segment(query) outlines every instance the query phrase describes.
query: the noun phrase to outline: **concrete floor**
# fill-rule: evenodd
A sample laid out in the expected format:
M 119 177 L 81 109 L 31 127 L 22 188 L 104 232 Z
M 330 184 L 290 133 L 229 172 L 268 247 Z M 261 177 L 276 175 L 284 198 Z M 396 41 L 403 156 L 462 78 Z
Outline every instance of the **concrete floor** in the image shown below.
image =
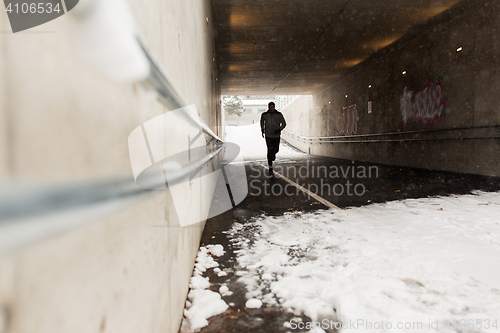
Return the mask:
M 473 190 L 495 191 L 500 190 L 500 179 L 482 176 L 380 165 L 309 155 L 290 161 L 280 161 L 278 153 L 278 159 L 275 164 L 275 170 L 280 171 L 290 179 L 311 190 L 341 208 L 352 206 L 361 206 L 371 203 L 431 196 L 469 193 Z M 234 251 L 238 250 L 229 240 L 224 231 L 229 230 L 234 222 L 244 223 L 253 217 L 261 214 L 278 215 L 288 211 L 308 211 L 328 208 L 300 191 L 297 195 L 294 188 L 289 186 L 288 193 L 294 192 L 294 195 L 279 194 L 279 187 L 283 188 L 289 183 L 278 177 L 270 177 L 268 172 L 258 162 L 246 162 L 247 181 L 254 181 L 253 187 L 249 185 L 249 194 L 245 200 L 234 209 L 208 220 L 200 245 L 222 244 L 227 252 L 217 259 L 222 270 L 229 272 L 227 276 L 219 277 L 210 270 L 207 274 L 212 284 L 212 290 L 217 291 L 222 283 L 226 284 L 234 295 L 222 297 L 228 303 L 235 303 L 224 313 L 209 319 L 209 325 L 200 332 L 286 332 L 291 330 L 283 326 L 284 322 L 296 316 L 276 307 L 263 307 L 257 310 L 245 308 L 245 287 L 238 281 L 236 255 Z M 350 174 L 345 178 L 324 177 L 324 168 L 319 178 L 316 172 L 318 166 L 326 166 L 328 170 L 343 167 L 345 172 L 347 167 L 356 167 L 356 171 L 372 166 L 372 178 L 361 178 L 362 174 Z M 326 183 L 331 186 L 338 184 L 335 191 L 339 194 L 342 185 L 347 193 L 347 181 L 353 194 L 355 184 L 363 184 L 364 191 L 363 195 L 336 195 L 332 190 L 328 194 Z M 323 185 L 324 190 L 322 194 L 320 189 L 316 190 L 313 184 Z M 294 178 L 293 168 L 298 172 L 301 166 L 303 171 Z M 378 167 L 378 177 L 375 177 L 374 167 Z M 359 194 L 363 187 L 358 185 L 357 190 Z M 265 186 L 270 195 L 264 195 Z M 311 321 L 306 317 L 301 317 L 306 321 Z M 327 176 L 335 176 L 332 172 Z M 258 188 L 262 190 L 258 196 Z M 271 189 L 274 185 L 274 195 Z M 303 332 L 297 329 L 293 332 Z M 313 167 L 315 172 L 313 177 Z

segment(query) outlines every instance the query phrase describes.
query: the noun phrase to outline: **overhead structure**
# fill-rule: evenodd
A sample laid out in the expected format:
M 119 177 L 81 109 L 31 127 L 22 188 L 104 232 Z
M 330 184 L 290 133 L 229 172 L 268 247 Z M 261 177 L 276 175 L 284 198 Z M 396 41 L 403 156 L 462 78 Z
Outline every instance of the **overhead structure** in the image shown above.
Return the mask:
M 375 52 L 391 44 L 409 32 L 457 4 L 460 0 L 274 0 L 212 0 L 219 75 L 223 94 L 256 94 L 269 95 L 292 94 L 311 94 L 320 90 L 348 69 L 358 64 Z

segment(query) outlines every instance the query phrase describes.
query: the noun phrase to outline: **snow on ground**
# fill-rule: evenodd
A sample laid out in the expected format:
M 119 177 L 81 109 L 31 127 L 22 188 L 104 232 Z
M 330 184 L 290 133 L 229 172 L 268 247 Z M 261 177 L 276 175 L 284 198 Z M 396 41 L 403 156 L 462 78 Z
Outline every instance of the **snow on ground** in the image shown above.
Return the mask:
M 263 303 L 262 302 L 261 300 L 257 299 L 250 299 L 246 301 L 245 306 L 245 307 L 250 308 L 257 309 L 261 307 Z
M 239 145 L 245 160 L 266 160 L 267 150 L 265 139 L 261 137 L 260 123 L 256 123 L 251 125 L 237 126 L 225 126 L 225 136 L 224 140 Z M 285 159 L 300 157 L 306 155 L 306 154 L 288 145 L 283 143 L 283 137 L 280 143 L 280 149 L 277 155 L 277 162 L 283 161 Z
M 218 267 L 220 265 L 213 259 L 212 255 L 221 257 L 224 253 L 223 246 L 219 244 L 216 245 L 209 245 L 205 247 L 201 247 L 198 253 L 193 276 L 190 281 L 190 289 L 186 303 L 186 308 L 184 311 L 184 318 L 181 330 L 183 332 L 194 332 L 198 331 L 203 327 L 208 325 L 207 319 L 213 316 L 223 313 L 228 307 L 227 303 L 221 298 L 221 295 L 230 295 L 230 291 L 226 288 L 220 288 L 219 293 L 209 290 L 210 284 L 208 277 L 202 277 L 207 270 L 212 268 L 220 270 Z
M 341 331 L 380 332 L 398 331 L 413 332 L 491 332 L 500 330 L 500 193 L 476 192 L 470 195 L 403 200 L 347 209 L 341 211 L 327 210 L 306 213 L 290 212 L 280 216 L 263 216 L 243 224 L 235 224 L 229 232 L 232 242 L 239 246 L 238 257 L 240 280 L 247 285 L 247 299 L 259 299 L 268 305 L 280 305 L 296 314 L 303 313 L 311 318 L 315 326 L 329 327 L 328 320 L 337 320 L 344 325 Z M 322 332 L 321 328 L 315 327 L 314 332 Z

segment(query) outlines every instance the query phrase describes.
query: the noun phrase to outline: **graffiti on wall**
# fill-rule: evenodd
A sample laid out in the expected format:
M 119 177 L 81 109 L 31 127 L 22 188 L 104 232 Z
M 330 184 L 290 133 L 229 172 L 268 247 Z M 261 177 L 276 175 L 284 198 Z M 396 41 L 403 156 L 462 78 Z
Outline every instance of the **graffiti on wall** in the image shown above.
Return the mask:
M 321 121 L 325 123 L 326 125 L 326 136 L 330 136 L 332 128 L 330 127 L 333 120 L 333 108 L 330 103 L 327 105 L 325 104 L 322 109 L 321 114 Z
M 416 88 L 410 87 L 408 81 L 403 87 L 400 99 L 400 109 L 403 127 L 409 122 L 415 122 L 420 121 L 429 123 L 431 128 L 436 121 L 440 122 L 444 114 L 446 104 L 446 100 L 443 81 L 439 80 L 436 82 L 429 82 L 420 90 Z
M 358 114 L 356 107 L 356 104 L 349 106 L 345 107 L 339 106 L 338 127 L 338 131 L 340 135 L 348 135 L 357 133 L 357 127 L 359 119 Z

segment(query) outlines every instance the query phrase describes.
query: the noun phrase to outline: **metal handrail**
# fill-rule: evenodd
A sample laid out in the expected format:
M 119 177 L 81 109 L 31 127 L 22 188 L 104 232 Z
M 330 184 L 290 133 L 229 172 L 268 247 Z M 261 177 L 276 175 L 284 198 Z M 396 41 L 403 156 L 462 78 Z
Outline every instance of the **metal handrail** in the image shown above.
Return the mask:
M 0 252 L 14 249 L 56 233 L 73 228 L 82 224 L 111 214 L 151 195 L 157 191 L 137 186 L 132 176 L 128 176 L 66 185 L 51 185 L 6 187 L 0 188 Z M 157 173 L 145 182 L 151 187 L 168 184 L 172 186 L 188 180 L 193 177 L 210 161 L 222 152 L 225 147 L 220 147 L 213 152 L 191 162 L 174 169 L 164 168 L 162 173 Z
M 318 137 L 308 137 L 299 135 L 288 130 L 283 130 L 293 137 L 297 138 L 304 142 L 315 143 L 370 143 L 393 142 L 405 142 L 428 141 L 438 141 L 461 140 L 473 140 L 494 139 L 498 139 L 500 137 L 496 136 L 468 137 L 444 138 L 405 139 L 368 140 L 344 140 L 351 138 L 373 137 L 388 136 L 400 135 L 441 132 L 445 131 L 468 130 L 472 130 L 494 128 L 500 128 L 500 125 L 484 125 L 486 126 L 463 127 L 444 129 L 410 131 L 385 133 L 365 134 L 340 136 Z M 338 140 L 331 140 L 336 139 Z
M 147 188 L 137 186 L 132 175 L 113 179 L 107 179 L 99 181 L 83 182 L 78 184 L 64 185 L 54 185 L 34 187 L 27 185 L 20 189 L 7 188 L 0 190 L 0 224 L 9 221 L 24 219 L 58 210 L 62 211 L 78 207 L 92 205 L 96 203 L 144 193 L 154 191 Z M 158 185 L 164 185 L 167 178 L 169 187 L 178 184 L 190 177 L 194 177 L 204 165 L 221 152 L 224 147 L 220 147 L 214 152 L 174 169 L 166 167 L 162 170 L 164 174 L 157 173 L 151 179 L 147 179 L 148 187 L 154 187 Z
M 137 40 L 145 54 L 149 62 L 150 68 L 150 74 L 143 84 L 152 88 L 157 92 L 160 100 L 166 107 L 172 110 L 177 109 L 181 109 L 189 105 L 182 95 L 177 91 L 165 73 L 144 46 L 144 43 L 138 38 Z M 182 116 L 190 123 L 195 126 L 200 127 L 206 133 L 220 142 L 224 141 L 216 135 L 201 119 L 196 119 L 190 114 L 186 112 L 181 112 Z
M 156 192 L 150 188 L 171 186 L 192 179 L 199 171 L 224 150 L 224 142 L 200 119 L 183 110 L 189 104 L 175 88 L 139 38 L 136 38 L 150 65 L 150 72 L 148 77 L 141 83 L 157 92 L 160 102 L 170 109 L 182 109 L 180 113 L 188 123 L 195 126 L 211 137 L 207 141 L 207 154 L 196 160 L 173 168 L 167 162 L 160 173 L 155 174 L 147 179 L 142 179 L 141 185 L 145 184 L 149 186 L 139 187 L 132 175 L 114 178 L 100 179 L 71 184 L 27 185 L 12 184 L 8 186 L 0 187 L 0 252 L 12 250 L 32 242 L 111 214 L 127 207 L 132 203 L 143 199 Z
M 466 137 L 444 138 L 438 138 L 416 139 L 405 139 L 371 140 L 346 140 L 324 141 L 311 141 L 311 143 L 381 143 L 396 142 L 400 143 L 409 142 L 414 142 L 437 141 L 454 141 L 475 140 L 496 139 L 500 139 L 500 136 L 490 136 L 486 137 Z

